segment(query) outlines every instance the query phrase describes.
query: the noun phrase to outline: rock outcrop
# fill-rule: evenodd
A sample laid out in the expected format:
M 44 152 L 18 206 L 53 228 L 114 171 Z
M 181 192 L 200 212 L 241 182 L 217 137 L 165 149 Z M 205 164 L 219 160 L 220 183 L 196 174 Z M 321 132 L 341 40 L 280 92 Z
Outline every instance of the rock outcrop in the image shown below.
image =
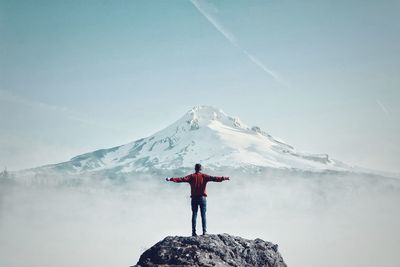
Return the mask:
M 170 266 L 242 266 L 240 267 L 249 266 L 287 267 L 284 261 L 278 250 L 278 245 L 258 239 L 250 240 L 226 234 L 220 234 L 216 235 L 210 235 L 193 237 L 169 236 L 156 244 L 142 254 L 136 266 L 137 267 Z

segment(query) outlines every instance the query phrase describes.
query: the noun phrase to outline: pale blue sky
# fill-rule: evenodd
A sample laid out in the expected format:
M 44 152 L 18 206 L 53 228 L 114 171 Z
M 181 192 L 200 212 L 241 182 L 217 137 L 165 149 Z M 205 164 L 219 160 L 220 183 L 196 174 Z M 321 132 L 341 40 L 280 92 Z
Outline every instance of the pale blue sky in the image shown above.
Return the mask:
M 0 1 L 0 166 L 17 169 L 64 161 L 80 153 L 121 144 L 149 135 L 175 121 L 194 105 L 203 104 L 220 107 L 228 114 L 238 116 L 247 124 L 258 125 L 266 131 L 303 151 L 328 154 L 339 160 L 369 168 L 400 172 L 400 107 L 400 6 L 399 1 L 327 1 L 323 0 L 299 1 L 199 1 L 199 6 L 220 26 L 219 31 L 189 0 L 161 1 Z M 265 67 L 280 75 L 278 80 L 267 73 L 249 57 L 249 53 Z

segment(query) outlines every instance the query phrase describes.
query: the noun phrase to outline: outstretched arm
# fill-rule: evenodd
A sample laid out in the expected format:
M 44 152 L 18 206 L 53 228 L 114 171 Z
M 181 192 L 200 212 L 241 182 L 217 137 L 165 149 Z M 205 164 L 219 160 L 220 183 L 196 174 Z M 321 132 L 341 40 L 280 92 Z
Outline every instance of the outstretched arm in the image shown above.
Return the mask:
M 207 181 L 220 182 L 227 180 L 231 180 L 230 179 L 229 177 L 221 176 L 222 177 L 216 176 L 206 176 Z
M 176 183 L 189 182 L 191 178 L 191 175 L 188 175 L 184 177 L 168 178 L 166 178 L 167 181 L 176 182 Z

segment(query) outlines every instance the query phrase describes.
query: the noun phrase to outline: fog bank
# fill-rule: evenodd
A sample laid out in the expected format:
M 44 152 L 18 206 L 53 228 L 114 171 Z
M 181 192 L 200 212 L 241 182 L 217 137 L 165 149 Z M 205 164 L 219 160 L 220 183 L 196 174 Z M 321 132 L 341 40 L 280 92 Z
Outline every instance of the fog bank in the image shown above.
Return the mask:
M 210 233 L 227 233 L 248 238 L 259 238 L 279 244 L 279 249 L 289 266 L 400 266 L 400 260 L 396 255 L 400 248 L 400 235 L 398 229 L 400 222 L 400 184 L 399 180 L 371 177 L 332 175 L 322 177 L 298 175 L 279 176 L 269 175 L 257 178 L 241 177 L 231 177 L 231 181 L 208 184 L 208 227 Z M 189 185 L 168 183 L 161 177 L 137 177 L 120 184 L 93 182 L 85 185 L 67 186 L 1 184 L 0 199 L 0 266 L 84 266 L 129 266 L 135 263 L 144 250 L 168 235 L 189 235 L 191 231 Z M 198 219 L 198 227 L 202 226 Z

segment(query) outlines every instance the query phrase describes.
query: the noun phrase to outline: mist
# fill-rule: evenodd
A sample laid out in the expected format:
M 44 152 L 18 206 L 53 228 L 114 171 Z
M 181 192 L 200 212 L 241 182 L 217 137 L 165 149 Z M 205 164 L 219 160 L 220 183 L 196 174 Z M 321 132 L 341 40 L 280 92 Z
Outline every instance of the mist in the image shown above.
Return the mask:
M 256 175 L 230 173 L 231 181 L 208 184 L 207 213 L 209 234 L 226 233 L 251 239 L 259 238 L 276 243 L 288 266 L 400 266 L 400 260 L 396 253 L 400 250 L 400 235 L 398 229 L 400 222 L 400 180 L 366 175 L 340 174 L 318 174 L 275 172 Z M 168 235 L 191 235 L 190 185 L 166 182 L 163 175 L 134 175 L 120 183 L 102 177 L 86 179 L 82 184 L 59 183 L 45 184 L 34 181 L 30 183 L 0 183 L 0 266 L 94 266 L 130 266 L 135 264 L 143 251 Z M 198 217 L 198 231 L 201 225 Z

